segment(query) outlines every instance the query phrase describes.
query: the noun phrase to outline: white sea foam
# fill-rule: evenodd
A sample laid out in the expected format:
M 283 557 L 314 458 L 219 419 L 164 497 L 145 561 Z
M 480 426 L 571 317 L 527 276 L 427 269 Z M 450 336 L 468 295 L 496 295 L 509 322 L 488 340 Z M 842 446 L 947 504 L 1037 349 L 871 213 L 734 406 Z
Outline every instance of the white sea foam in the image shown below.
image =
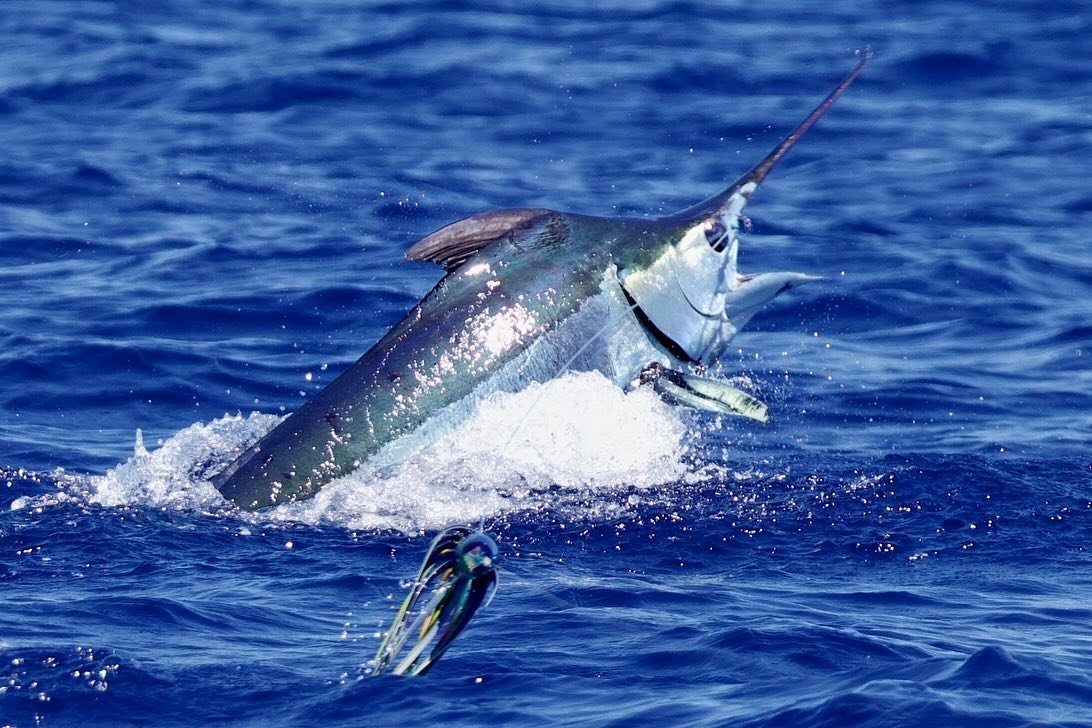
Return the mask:
M 679 413 L 646 388 L 624 393 L 599 373 L 573 373 L 515 394 L 498 393 L 483 401 L 474 416 L 433 445 L 401 463 L 380 469 L 366 466 L 329 484 L 313 500 L 278 507 L 256 515 L 257 519 L 339 523 L 354 528 L 389 528 L 410 532 L 530 510 L 553 508 L 558 501 L 572 502 L 624 488 L 653 486 L 686 478 L 685 445 L 687 431 Z M 255 413 L 248 416 L 227 416 L 206 424 L 196 423 L 172 436 L 153 452 L 146 449 L 138 436 L 133 456 L 104 475 L 89 478 L 90 500 L 106 505 L 134 504 L 220 511 L 227 505 L 207 479 L 249 443 L 254 442 L 279 421 L 278 417 Z
M 258 439 L 282 418 L 253 412 L 250 416 L 226 416 L 207 424 L 197 423 L 182 430 L 166 440 L 152 452 L 145 448 L 141 431 L 137 430 L 133 456 L 101 476 L 92 476 L 87 484 L 90 488 L 89 499 L 93 502 L 111 506 L 131 504 L 188 508 L 215 508 L 224 500 L 207 479 L 208 475 L 214 473 L 230 461 L 231 455 Z

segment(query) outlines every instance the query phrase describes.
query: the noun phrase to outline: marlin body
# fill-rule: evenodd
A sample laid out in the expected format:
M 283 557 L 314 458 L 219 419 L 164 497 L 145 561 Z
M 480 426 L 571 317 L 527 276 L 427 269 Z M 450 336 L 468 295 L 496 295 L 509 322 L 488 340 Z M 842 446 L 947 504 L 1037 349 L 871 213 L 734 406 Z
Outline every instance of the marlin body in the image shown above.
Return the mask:
M 862 71 L 866 57 L 800 125 L 739 181 L 711 199 L 672 215 L 656 219 L 605 218 L 541 209 L 514 209 L 481 213 L 446 226 L 411 246 L 406 258 L 439 263 L 446 275 L 407 315 L 349 369 L 232 462 L 212 480 L 223 495 L 243 509 L 257 509 L 313 497 L 322 486 L 365 463 L 401 460 L 467 418 L 481 399 L 497 391 L 519 391 L 533 382 L 550 380 L 569 370 L 598 371 L 621 387 L 651 385 L 671 402 L 766 421 L 766 405 L 719 381 L 699 375 L 702 367 L 716 362 L 735 335 L 763 305 L 787 289 L 818 278 L 789 272 L 743 275 L 736 266 L 743 208 L 771 169 L 834 103 Z

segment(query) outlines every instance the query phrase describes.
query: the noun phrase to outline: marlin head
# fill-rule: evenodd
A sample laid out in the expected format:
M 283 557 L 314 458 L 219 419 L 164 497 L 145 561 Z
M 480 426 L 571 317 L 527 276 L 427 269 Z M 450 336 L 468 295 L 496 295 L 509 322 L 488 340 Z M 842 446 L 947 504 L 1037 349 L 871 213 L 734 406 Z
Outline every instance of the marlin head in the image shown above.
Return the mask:
M 619 271 L 621 285 L 631 301 L 656 329 L 690 359 L 708 364 L 716 360 L 739 330 L 768 302 L 787 289 L 822 278 L 801 273 L 780 272 L 745 275 L 738 271 L 739 230 L 746 204 L 774 166 L 827 111 L 857 77 L 869 59 L 867 55 L 815 109 L 761 161 L 737 182 L 706 201 L 656 222 L 655 242 L 641 251 L 641 260 Z

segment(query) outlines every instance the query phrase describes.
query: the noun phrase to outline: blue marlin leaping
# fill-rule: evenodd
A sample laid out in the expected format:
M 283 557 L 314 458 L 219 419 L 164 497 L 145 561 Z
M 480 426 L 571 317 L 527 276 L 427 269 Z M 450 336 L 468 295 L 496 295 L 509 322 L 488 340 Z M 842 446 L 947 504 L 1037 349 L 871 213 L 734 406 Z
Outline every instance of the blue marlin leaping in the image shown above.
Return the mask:
M 442 264 L 447 274 L 411 311 L 349 369 L 232 462 L 212 480 L 223 495 L 244 510 L 310 498 L 328 482 L 375 458 L 399 460 L 465 419 L 484 396 L 497 391 L 518 391 L 532 382 L 553 379 L 567 370 L 597 370 L 621 386 L 649 383 L 669 399 L 690 406 L 766 420 L 766 405 L 722 383 L 691 373 L 692 366 L 714 363 L 737 333 L 762 306 L 789 288 L 818 278 L 785 271 L 744 276 L 736 267 L 743 209 L 771 169 L 826 112 L 862 71 L 867 56 L 801 124 L 739 181 L 708 200 L 673 215 L 655 219 L 605 218 L 541 209 L 510 209 L 477 214 L 440 229 L 409 248 L 406 258 Z

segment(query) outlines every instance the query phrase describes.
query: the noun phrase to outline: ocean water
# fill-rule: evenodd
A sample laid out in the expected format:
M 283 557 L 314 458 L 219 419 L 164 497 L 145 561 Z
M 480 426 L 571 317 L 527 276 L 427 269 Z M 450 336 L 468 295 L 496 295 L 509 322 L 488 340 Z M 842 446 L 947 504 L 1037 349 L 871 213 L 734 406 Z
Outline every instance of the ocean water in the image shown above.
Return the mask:
M 236 0 L 155 4 L 7 0 L 0 7 L 0 573 L 0 725 L 396 725 L 1075 726 L 1092 724 L 1092 401 L 1092 13 L 1085 2 L 944 1 L 507 3 Z M 769 178 L 752 203 L 739 261 L 744 271 L 801 270 L 828 278 L 775 300 L 737 339 L 722 368 L 771 406 L 770 425 L 676 411 L 642 391 L 622 393 L 594 375 L 564 375 L 538 391 L 498 397 L 438 446 L 396 467 L 357 471 L 307 503 L 252 515 L 232 510 L 203 478 L 351 364 L 439 278 L 438 268 L 402 260 L 409 244 L 445 223 L 484 209 L 526 205 L 602 215 L 656 215 L 690 206 L 738 178 L 831 89 L 868 46 L 876 55 L 860 80 Z M 502 547 L 500 590 L 425 678 L 371 677 L 367 666 L 433 533 L 453 523 L 484 524 Z

